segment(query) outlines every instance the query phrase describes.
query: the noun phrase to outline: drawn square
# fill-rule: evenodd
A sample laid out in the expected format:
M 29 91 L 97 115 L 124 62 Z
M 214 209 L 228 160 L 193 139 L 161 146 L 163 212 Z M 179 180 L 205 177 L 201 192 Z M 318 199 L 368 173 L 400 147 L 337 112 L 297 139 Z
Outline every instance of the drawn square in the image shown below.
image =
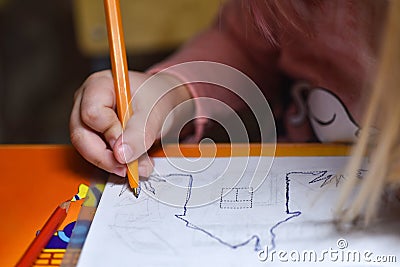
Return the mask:
M 242 200 L 251 201 L 253 196 L 253 190 L 249 188 L 245 188 L 237 190 L 237 194 L 236 199 L 238 200 Z
M 221 195 L 221 201 L 227 202 L 228 201 L 236 201 L 237 194 L 235 188 L 222 188 Z
M 240 188 L 222 188 L 221 193 L 220 204 L 220 208 L 223 209 L 245 209 L 252 208 L 253 196 L 253 188 L 249 187 L 242 187 Z

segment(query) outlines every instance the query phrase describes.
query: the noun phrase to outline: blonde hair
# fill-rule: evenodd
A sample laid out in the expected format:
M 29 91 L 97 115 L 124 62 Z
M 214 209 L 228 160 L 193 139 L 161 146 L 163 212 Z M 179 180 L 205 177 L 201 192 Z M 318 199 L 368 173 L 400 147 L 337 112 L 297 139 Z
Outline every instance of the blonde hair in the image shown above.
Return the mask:
M 400 177 L 400 79 L 400 1 L 392 0 L 389 5 L 383 42 L 381 46 L 380 60 L 378 66 L 378 70 L 365 113 L 359 138 L 353 149 L 352 156 L 345 172 L 348 177 L 340 196 L 338 206 L 338 218 L 340 222 L 352 222 L 357 219 L 361 219 L 367 225 L 377 213 L 383 192 L 387 188 L 399 190 Z M 366 154 L 369 161 L 368 170 L 366 176 L 362 178 L 357 177 Z M 356 189 L 357 183 L 361 183 L 360 187 Z

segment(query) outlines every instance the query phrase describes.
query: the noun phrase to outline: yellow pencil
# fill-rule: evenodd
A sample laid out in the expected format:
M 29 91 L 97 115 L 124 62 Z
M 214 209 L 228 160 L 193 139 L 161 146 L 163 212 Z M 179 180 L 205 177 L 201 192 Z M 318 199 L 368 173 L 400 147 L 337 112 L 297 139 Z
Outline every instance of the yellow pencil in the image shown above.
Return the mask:
M 119 0 L 104 0 L 105 11 L 109 43 L 113 77 L 117 103 L 117 111 L 119 119 L 124 130 L 130 117 L 132 116 L 133 112 L 130 102 L 131 98 L 126 54 L 120 8 Z M 138 163 L 136 159 L 134 162 L 128 164 L 128 169 L 127 173 L 129 184 L 132 189 L 135 196 L 138 197 L 138 186 L 139 182 L 138 167 Z

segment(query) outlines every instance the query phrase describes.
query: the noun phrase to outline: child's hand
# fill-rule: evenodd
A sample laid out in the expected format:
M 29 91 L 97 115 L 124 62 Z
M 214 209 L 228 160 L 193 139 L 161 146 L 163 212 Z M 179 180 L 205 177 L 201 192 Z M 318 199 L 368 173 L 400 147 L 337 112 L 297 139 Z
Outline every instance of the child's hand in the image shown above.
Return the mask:
M 122 176 L 126 176 L 126 163 L 139 158 L 139 175 L 147 177 L 152 171 L 152 164 L 149 158 L 144 154 L 161 135 L 171 130 L 172 126 L 182 119 L 180 115 L 184 114 L 186 118 L 192 116 L 193 104 L 184 105 L 185 108 L 180 107 L 171 113 L 176 106 L 191 98 L 187 89 L 182 86 L 170 91 L 161 98 L 159 97 L 177 83 L 176 79 L 167 75 L 161 76 L 149 86 L 143 86 L 138 90 L 139 86 L 151 76 L 149 74 L 134 72 L 129 72 L 130 78 L 134 112 L 122 136 L 122 127 L 115 110 L 116 104 L 112 75 L 110 71 L 102 71 L 91 75 L 75 93 L 74 104 L 70 119 L 70 134 L 72 143 L 83 157 L 93 164 L 109 172 Z M 171 114 L 166 123 L 167 114 Z

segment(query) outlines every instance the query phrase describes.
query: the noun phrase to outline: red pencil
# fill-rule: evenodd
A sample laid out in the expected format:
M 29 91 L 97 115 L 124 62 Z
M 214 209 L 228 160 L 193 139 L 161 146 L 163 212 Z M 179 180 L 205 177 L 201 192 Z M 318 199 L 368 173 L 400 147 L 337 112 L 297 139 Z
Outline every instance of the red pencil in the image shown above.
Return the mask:
M 67 201 L 58 206 L 47 221 L 43 227 L 40 232 L 32 242 L 24 254 L 19 261 L 16 266 L 19 267 L 28 266 L 32 266 L 41 252 L 55 232 L 67 215 L 67 212 L 70 205 L 70 201 Z

